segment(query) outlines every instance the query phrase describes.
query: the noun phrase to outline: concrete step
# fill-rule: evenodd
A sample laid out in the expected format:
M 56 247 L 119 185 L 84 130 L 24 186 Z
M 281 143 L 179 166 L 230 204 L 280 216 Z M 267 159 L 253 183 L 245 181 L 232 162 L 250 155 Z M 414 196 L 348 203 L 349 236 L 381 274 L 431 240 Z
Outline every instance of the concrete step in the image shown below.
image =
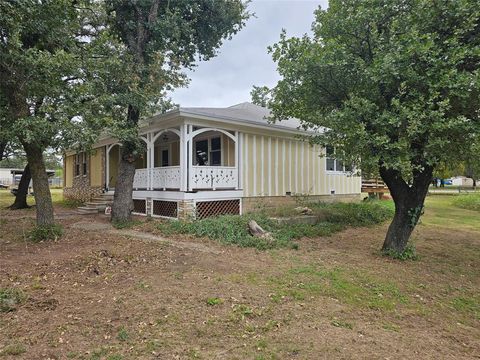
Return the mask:
M 99 210 L 105 210 L 105 208 L 110 204 L 106 203 L 90 202 L 88 202 L 84 204 L 86 205 L 84 206 L 91 208 L 95 208 Z
M 93 199 L 87 202 L 86 203 L 86 204 L 99 205 L 107 205 L 111 203 L 112 202 L 101 200 Z
M 94 208 L 86 206 L 81 206 L 77 208 L 77 211 L 82 214 L 98 214 L 99 211 L 98 208 Z

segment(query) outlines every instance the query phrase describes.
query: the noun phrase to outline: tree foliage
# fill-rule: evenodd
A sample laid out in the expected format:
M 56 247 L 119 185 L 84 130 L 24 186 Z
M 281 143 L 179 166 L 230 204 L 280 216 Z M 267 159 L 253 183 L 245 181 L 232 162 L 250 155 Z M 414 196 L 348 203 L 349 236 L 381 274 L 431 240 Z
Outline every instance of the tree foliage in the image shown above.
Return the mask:
M 283 33 L 280 41 L 270 49 L 282 78 L 272 91 L 273 99 L 270 104 L 276 118 L 296 117 L 300 119 L 305 127 L 319 131 L 312 141 L 336 147 L 337 156 L 369 172 L 379 171 L 389 187 L 396 204 L 397 214 L 391 227 L 403 217 L 403 224 L 390 237 L 393 243 L 383 245 L 403 251 L 411 232 L 405 229 L 410 218 L 413 228 L 419 218 L 412 215 L 422 208 L 425 195 L 434 169 L 441 164 L 463 161 L 480 135 L 479 101 L 480 89 L 480 9 L 477 1 L 387 0 L 331 0 L 327 10 L 317 9 L 312 36 L 289 38 Z M 404 228 L 403 235 L 399 236 L 400 228 Z
M 183 0 L 170 1 L 150 0 L 135 1 L 107 0 L 108 25 L 112 34 L 120 44 L 123 52 L 117 78 L 113 100 L 114 119 L 111 126 L 115 135 L 122 143 L 122 153 L 112 209 L 112 220 L 117 221 L 128 221 L 132 205 L 132 193 L 134 170 L 134 160 L 144 151 L 143 144 L 138 136 L 138 124 L 141 117 L 145 117 L 155 111 L 165 110 L 172 106 L 165 92 L 181 86 L 186 86 L 188 80 L 183 70 L 194 67 L 196 60 L 207 60 L 214 56 L 224 40 L 229 38 L 241 29 L 248 16 L 246 5 L 240 0 L 201 0 L 197 1 Z

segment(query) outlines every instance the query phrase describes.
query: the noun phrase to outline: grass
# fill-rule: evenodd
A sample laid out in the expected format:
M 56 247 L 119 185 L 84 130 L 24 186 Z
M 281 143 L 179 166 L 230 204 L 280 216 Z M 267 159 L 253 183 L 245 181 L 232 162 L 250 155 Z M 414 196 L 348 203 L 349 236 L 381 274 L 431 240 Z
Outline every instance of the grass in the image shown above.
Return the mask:
M 38 242 L 51 240 L 55 241 L 63 235 L 63 227 L 58 224 L 54 224 L 50 225 L 40 225 L 36 226 L 31 230 L 29 232 L 27 236 L 28 239 L 33 242 Z
M 310 205 L 318 217 L 325 220 L 314 225 L 302 224 L 279 224 L 270 218 L 268 212 L 252 213 L 241 215 L 227 215 L 190 222 L 183 221 L 165 222 L 160 223 L 157 227 L 163 235 L 182 234 L 188 234 L 198 237 L 207 237 L 225 244 L 233 244 L 243 247 L 254 247 L 260 250 L 283 247 L 298 248 L 294 241 L 303 237 L 313 238 L 323 236 L 329 236 L 343 229 L 347 226 L 369 226 L 381 223 L 392 217 L 393 213 L 390 207 L 374 201 L 359 203 L 319 203 Z M 260 238 L 251 236 L 248 229 L 249 220 L 255 220 L 263 229 L 271 234 L 272 238 Z
M 0 288 L 0 313 L 15 311 L 19 305 L 23 303 L 26 299 L 26 295 L 21 290 L 14 288 Z
M 52 198 L 53 205 L 58 205 L 66 207 L 72 207 L 73 205 L 72 203 L 64 200 L 63 195 L 63 189 L 51 188 L 50 190 Z M 6 189 L 0 189 L 0 208 L 6 208 L 14 202 L 15 198 L 10 192 L 10 190 Z M 27 205 L 31 206 L 35 205 L 35 201 L 34 196 L 28 194 L 27 199 Z
M 451 195 L 453 196 L 427 196 L 425 203 L 425 215 L 420 218 L 421 225 L 432 226 L 439 228 L 444 228 L 475 231 L 480 231 L 480 221 L 477 220 L 479 215 L 478 211 L 461 208 L 453 205 L 456 198 L 461 196 Z M 474 195 L 466 195 L 470 197 Z
M 14 343 L 16 344 L 11 344 L 4 347 L 0 352 L 0 356 L 15 356 L 23 354 L 27 351 L 25 346 L 24 345 L 19 343 Z
M 452 202 L 454 206 L 464 209 L 472 210 L 476 211 L 480 211 L 480 194 L 471 194 L 467 195 L 460 195 L 455 197 Z

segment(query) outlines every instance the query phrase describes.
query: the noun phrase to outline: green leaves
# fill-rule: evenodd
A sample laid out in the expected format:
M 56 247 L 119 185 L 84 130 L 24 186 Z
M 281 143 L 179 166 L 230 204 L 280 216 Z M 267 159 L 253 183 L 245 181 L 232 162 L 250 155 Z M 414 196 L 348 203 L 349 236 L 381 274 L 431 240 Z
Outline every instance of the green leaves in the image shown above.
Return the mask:
M 480 26 L 480 11 L 473 1 L 435 2 L 417 0 L 409 2 L 372 0 L 359 2 L 353 1 L 330 1 L 328 10 L 318 10 L 313 28 L 315 34 L 310 38 L 287 38 L 283 33 L 280 42 L 271 47 L 272 58 L 277 62 L 281 79 L 272 91 L 273 98 L 270 104 L 276 118 L 296 117 L 302 120 L 305 126 L 315 129 L 319 126 L 329 128 L 324 134 L 319 133 L 313 141 L 333 145 L 351 161 L 364 169 L 377 167 L 379 163 L 401 172 L 407 181 L 414 171 L 427 165 L 436 165 L 442 162 L 460 160 L 480 134 L 479 104 Z

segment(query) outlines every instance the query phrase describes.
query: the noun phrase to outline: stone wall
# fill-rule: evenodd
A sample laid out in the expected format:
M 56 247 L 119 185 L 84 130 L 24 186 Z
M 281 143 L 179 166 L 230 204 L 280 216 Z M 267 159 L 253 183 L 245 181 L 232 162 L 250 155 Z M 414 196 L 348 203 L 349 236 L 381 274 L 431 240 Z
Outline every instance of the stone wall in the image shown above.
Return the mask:
M 105 152 L 103 148 L 99 148 L 95 150 L 101 152 L 101 169 L 95 169 L 95 171 L 101 171 L 102 186 L 91 186 L 91 155 L 87 156 L 86 163 L 87 161 L 87 174 L 78 175 L 78 176 L 73 175 L 72 187 L 64 187 L 63 192 L 64 198 L 69 199 L 78 200 L 84 202 L 90 201 L 93 197 L 100 195 L 104 190 L 104 184 L 105 172 L 104 168 L 105 160 Z M 65 166 L 65 171 L 70 171 L 75 172 L 75 167 L 73 163 L 72 169 L 67 169 Z
M 88 201 L 92 198 L 99 195 L 103 193 L 103 187 L 91 187 L 87 185 L 82 184 L 77 186 L 67 188 L 66 186 L 63 191 L 64 198 L 69 199 L 78 200 L 84 202 Z
M 262 209 L 266 209 L 284 206 L 303 206 L 309 202 L 315 202 L 319 201 L 328 202 L 337 202 L 344 201 L 342 202 L 360 201 L 361 197 L 360 194 L 350 194 L 346 195 L 320 195 L 298 196 L 283 196 L 261 197 L 244 197 L 242 200 L 242 213 L 248 212 L 261 211 Z

